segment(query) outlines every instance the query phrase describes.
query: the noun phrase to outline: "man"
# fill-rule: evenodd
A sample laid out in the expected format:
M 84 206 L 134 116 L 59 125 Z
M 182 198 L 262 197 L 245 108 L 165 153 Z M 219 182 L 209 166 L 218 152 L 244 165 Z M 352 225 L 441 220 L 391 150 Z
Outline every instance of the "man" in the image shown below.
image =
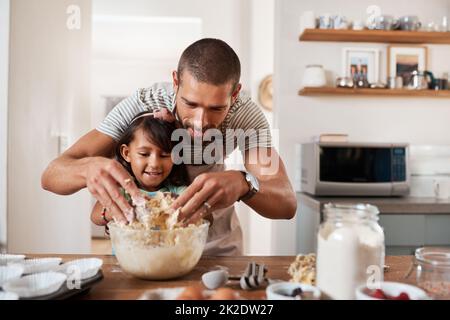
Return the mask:
M 134 116 L 143 111 L 152 111 L 159 117 L 170 121 L 174 120 L 194 139 L 202 139 L 209 130 L 219 130 L 224 136 L 223 142 L 235 141 L 239 135 L 230 137 L 236 130 L 247 134 L 240 148 L 244 157 L 245 171 L 229 170 L 225 171 L 222 163 L 205 163 L 204 159 L 197 160 L 204 155 L 193 152 L 194 163 L 186 165 L 192 183 L 174 203 L 174 209 L 181 208 L 180 218 L 187 222 L 213 214 L 214 222 L 210 229 L 204 254 L 217 255 L 242 254 L 242 234 L 233 204 L 240 199 L 261 215 L 273 219 L 291 219 L 296 213 L 296 198 L 286 174 L 284 165 L 272 145 L 269 126 L 259 107 L 249 99 L 240 94 L 240 61 L 233 49 L 224 42 L 216 39 L 202 39 L 189 46 L 182 54 L 177 71 L 173 71 L 173 84 L 158 83 L 149 88 L 141 89 L 117 105 L 97 128 L 88 133 L 48 166 L 42 177 L 42 188 L 65 196 L 86 187 L 106 210 L 106 218 L 127 223 L 126 217 L 132 208 L 120 194 L 119 187 L 123 187 L 133 196 L 138 196 L 138 189 L 127 172 L 112 156 L 117 141 Z

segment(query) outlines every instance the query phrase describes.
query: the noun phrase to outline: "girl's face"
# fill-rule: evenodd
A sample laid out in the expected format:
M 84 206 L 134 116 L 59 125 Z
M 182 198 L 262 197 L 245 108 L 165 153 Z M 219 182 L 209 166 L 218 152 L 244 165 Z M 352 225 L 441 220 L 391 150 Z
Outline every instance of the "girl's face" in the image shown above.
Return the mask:
M 173 165 L 171 154 L 162 150 L 156 145 L 150 141 L 142 129 L 139 129 L 135 131 L 133 140 L 129 144 L 128 146 L 124 144 L 121 147 L 121 153 L 123 158 L 129 163 L 134 174 L 140 185 L 140 187 L 148 191 L 155 191 L 159 189 L 162 183 L 169 175 L 172 169 Z

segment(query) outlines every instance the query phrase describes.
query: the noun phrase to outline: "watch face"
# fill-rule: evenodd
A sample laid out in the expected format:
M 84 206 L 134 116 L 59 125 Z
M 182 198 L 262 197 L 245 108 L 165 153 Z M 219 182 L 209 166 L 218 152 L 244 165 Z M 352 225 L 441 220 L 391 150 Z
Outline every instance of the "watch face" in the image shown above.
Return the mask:
M 248 173 L 247 174 L 248 180 L 252 186 L 255 192 L 258 192 L 259 190 L 259 183 L 257 179 L 252 175 Z

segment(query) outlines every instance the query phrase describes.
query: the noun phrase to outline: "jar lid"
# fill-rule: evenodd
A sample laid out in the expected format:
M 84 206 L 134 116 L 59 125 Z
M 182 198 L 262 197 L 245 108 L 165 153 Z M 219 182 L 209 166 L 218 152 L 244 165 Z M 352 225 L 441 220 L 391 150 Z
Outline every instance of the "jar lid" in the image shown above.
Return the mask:
M 375 206 L 368 204 L 359 203 L 355 204 L 335 203 L 329 203 L 324 205 L 324 209 L 332 210 L 334 209 L 349 210 L 353 210 L 368 211 L 375 214 L 378 214 L 379 212 L 378 208 Z
M 346 204 L 347 203 L 329 203 L 324 205 L 324 213 L 327 217 L 334 216 L 341 217 L 351 215 L 364 218 L 365 217 L 369 217 L 377 219 L 379 212 L 378 207 L 368 204 L 358 203 L 354 204 L 350 203 Z
M 450 266 L 450 248 L 436 247 L 423 247 L 415 250 L 415 257 L 417 261 L 424 263 L 430 264 L 436 266 Z

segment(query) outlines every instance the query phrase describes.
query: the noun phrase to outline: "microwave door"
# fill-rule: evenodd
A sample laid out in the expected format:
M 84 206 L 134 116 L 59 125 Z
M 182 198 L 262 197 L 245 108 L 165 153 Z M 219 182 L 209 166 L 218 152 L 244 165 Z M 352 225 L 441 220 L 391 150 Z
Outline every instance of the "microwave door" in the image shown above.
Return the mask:
M 338 195 L 369 195 L 376 196 L 391 195 L 392 183 L 392 157 L 390 148 L 360 147 L 334 147 L 329 146 L 320 148 L 319 173 L 318 193 L 325 195 L 327 194 Z
M 391 149 L 387 148 L 339 147 L 322 147 L 320 158 L 320 181 L 327 182 L 356 183 L 388 183 L 392 182 L 392 158 Z

